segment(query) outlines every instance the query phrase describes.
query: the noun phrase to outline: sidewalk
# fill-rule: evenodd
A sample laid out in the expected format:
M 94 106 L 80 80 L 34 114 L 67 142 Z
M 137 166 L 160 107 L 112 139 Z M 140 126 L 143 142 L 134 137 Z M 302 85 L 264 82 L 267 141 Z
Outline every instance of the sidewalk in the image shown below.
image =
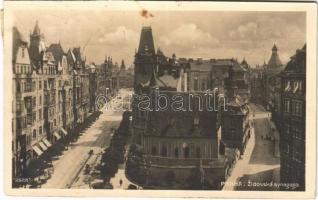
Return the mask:
M 126 167 L 126 159 L 130 150 L 131 140 L 132 139 L 131 136 L 128 140 L 127 144 L 125 148 L 126 149 L 125 156 L 125 161 L 123 164 L 119 165 L 118 170 L 114 177 L 110 179 L 110 183 L 113 185 L 114 189 L 128 189 L 128 187 L 130 184 L 134 185 L 138 188 L 139 186 L 131 182 L 127 179 L 125 171 Z M 120 185 L 120 180 L 122 180 L 123 185 Z
M 245 170 L 244 170 L 248 164 L 252 155 L 253 150 L 255 146 L 255 132 L 253 127 L 251 131 L 251 136 L 246 147 L 244 155 L 242 159 L 237 161 L 237 162 L 232 171 L 230 176 L 226 181 L 224 186 L 222 190 L 234 191 L 235 189 L 235 183 L 237 183 L 239 182 L 239 178 L 243 176 L 245 174 Z

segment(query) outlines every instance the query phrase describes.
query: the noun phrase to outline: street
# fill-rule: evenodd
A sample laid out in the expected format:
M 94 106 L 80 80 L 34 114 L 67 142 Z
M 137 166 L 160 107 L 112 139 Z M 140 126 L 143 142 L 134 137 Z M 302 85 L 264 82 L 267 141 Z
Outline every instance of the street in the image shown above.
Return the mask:
M 102 113 L 99 117 L 91 126 L 84 130 L 82 134 L 76 142 L 72 143 L 69 147 L 57 160 L 53 161 L 54 171 L 51 178 L 41 187 L 44 188 L 77 188 L 88 187 L 88 185 L 83 184 L 83 178 L 82 174 L 83 168 L 87 163 L 95 163 L 102 151 L 108 146 L 114 130 L 118 128 L 119 124 L 122 119 L 123 110 L 108 110 L 102 109 Z M 126 96 L 130 93 L 124 90 L 120 90 L 119 95 Z M 93 156 L 88 155 L 90 150 L 93 150 Z
M 255 115 L 255 119 L 253 121 L 254 126 L 251 137 L 247 145 L 246 150 L 242 159 L 238 161 L 231 174 L 231 175 L 226 182 L 222 190 L 279 190 L 273 183 L 279 183 L 280 158 L 275 157 L 275 145 L 274 141 L 266 139 L 266 135 L 270 135 L 270 125 L 268 117 L 258 117 L 261 116 L 266 116 L 266 111 L 257 106 L 252 104 L 250 107 L 251 111 L 251 115 Z

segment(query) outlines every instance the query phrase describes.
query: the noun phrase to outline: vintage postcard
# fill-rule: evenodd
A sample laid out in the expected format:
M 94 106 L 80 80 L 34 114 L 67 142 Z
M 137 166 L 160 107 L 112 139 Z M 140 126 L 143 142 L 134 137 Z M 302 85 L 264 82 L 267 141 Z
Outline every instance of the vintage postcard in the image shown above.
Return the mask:
M 309 198 L 315 195 L 316 159 L 316 31 L 317 27 L 316 4 L 310 3 L 168 2 L 83 2 L 77 1 L 18 2 L 5 2 L 4 15 L 4 72 L 5 86 L 4 125 L 6 190 L 8 195 L 49 196 L 119 196 L 142 197 L 200 197 Z

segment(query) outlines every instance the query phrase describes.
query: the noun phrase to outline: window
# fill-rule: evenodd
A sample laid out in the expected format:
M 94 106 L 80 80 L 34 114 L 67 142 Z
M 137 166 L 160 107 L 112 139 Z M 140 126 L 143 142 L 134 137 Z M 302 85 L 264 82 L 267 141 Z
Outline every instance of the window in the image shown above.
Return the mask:
M 290 81 L 286 81 L 285 88 L 285 92 L 287 92 L 291 90 L 291 82 Z
M 200 117 L 196 116 L 194 118 L 194 125 L 197 126 L 199 125 L 199 118 Z
M 294 148 L 293 155 L 293 159 L 299 162 L 301 161 L 301 153 L 300 152 L 295 149 L 297 148 Z
M 178 158 L 179 156 L 179 152 L 178 147 L 176 147 L 174 153 L 175 157 Z
M 295 125 L 295 138 L 300 139 L 302 138 L 302 134 L 301 130 L 299 126 Z
M 301 92 L 303 91 L 302 85 L 302 81 L 299 81 L 298 85 L 299 89 L 298 91 Z
M 285 146 L 285 153 L 289 153 L 289 144 L 286 143 Z
M 294 114 L 298 116 L 301 116 L 302 114 L 302 102 L 298 101 L 294 101 Z
M 161 151 L 161 156 L 163 157 L 167 157 L 167 147 L 164 145 L 163 144 Z
M 40 126 L 39 129 L 39 135 L 42 135 L 42 126 Z
M 152 156 L 156 156 L 157 154 L 157 150 L 155 146 L 152 146 L 151 153 Z
M 299 91 L 299 81 L 294 81 L 293 88 L 293 93 L 297 93 L 295 92 Z
M 200 147 L 197 147 L 196 150 L 196 158 L 200 158 L 201 156 L 201 154 Z
M 21 91 L 21 87 L 20 83 L 17 83 L 17 92 L 20 92 Z
M 290 125 L 289 124 L 285 124 L 285 132 L 287 135 L 290 134 Z
M 37 138 L 36 137 L 36 130 L 34 128 L 33 133 L 33 139 Z
M 22 48 L 22 54 L 21 55 L 23 59 L 25 56 L 25 48 Z
M 284 112 L 289 113 L 290 111 L 290 100 L 288 99 L 284 99 Z
M 194 90 L 197 91 L 198 89 L 198 78 L 196 77 L 194 77 Z
M 56 126 L 56 119 L 54 119 L 54 126 Z
M 188 146 L 187 145 L 184 149 L 184 156 L 185 158 L 189 158 L 189 155 L 190 151 Z
M 40 94 L 39 99 L 39 104 L 42 105 L 42 96 Z
M 32 103 L 34 104 L 31 106 L 35 107 L 36 105 L 36 97 L 33 97 Z
M 43 119 L 42 118 L 42 109 L 39 109 L 39 120 Z
M 40 79 L 39 84 L 39 89 L 42 89 L 42 81 Z

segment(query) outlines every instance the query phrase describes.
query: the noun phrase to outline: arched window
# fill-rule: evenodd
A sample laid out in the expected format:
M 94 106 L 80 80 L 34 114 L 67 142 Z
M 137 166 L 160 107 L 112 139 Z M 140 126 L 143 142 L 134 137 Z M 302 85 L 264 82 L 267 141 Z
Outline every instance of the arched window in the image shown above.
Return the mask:
M 177 159 L 179 156 L 179 151 L 177 146 L 174 151 L 174 154 Z
M 163 144 L 161 151 L 161 156 L 163 157 L 167 157 L 167 147 L 164 145 Z
M 152 146 L 151 153 L 152 156 L 156 156 L 157 154 L 157 150 L 155 146 Z
M 200 147 L 196 147 L 196 157 L 199 158 L 201 157 L 201 154 Z
M 184 147 L 184 156 L 185 158 L 189 158 L 189 156 L 190 150 L 188 146 Z

